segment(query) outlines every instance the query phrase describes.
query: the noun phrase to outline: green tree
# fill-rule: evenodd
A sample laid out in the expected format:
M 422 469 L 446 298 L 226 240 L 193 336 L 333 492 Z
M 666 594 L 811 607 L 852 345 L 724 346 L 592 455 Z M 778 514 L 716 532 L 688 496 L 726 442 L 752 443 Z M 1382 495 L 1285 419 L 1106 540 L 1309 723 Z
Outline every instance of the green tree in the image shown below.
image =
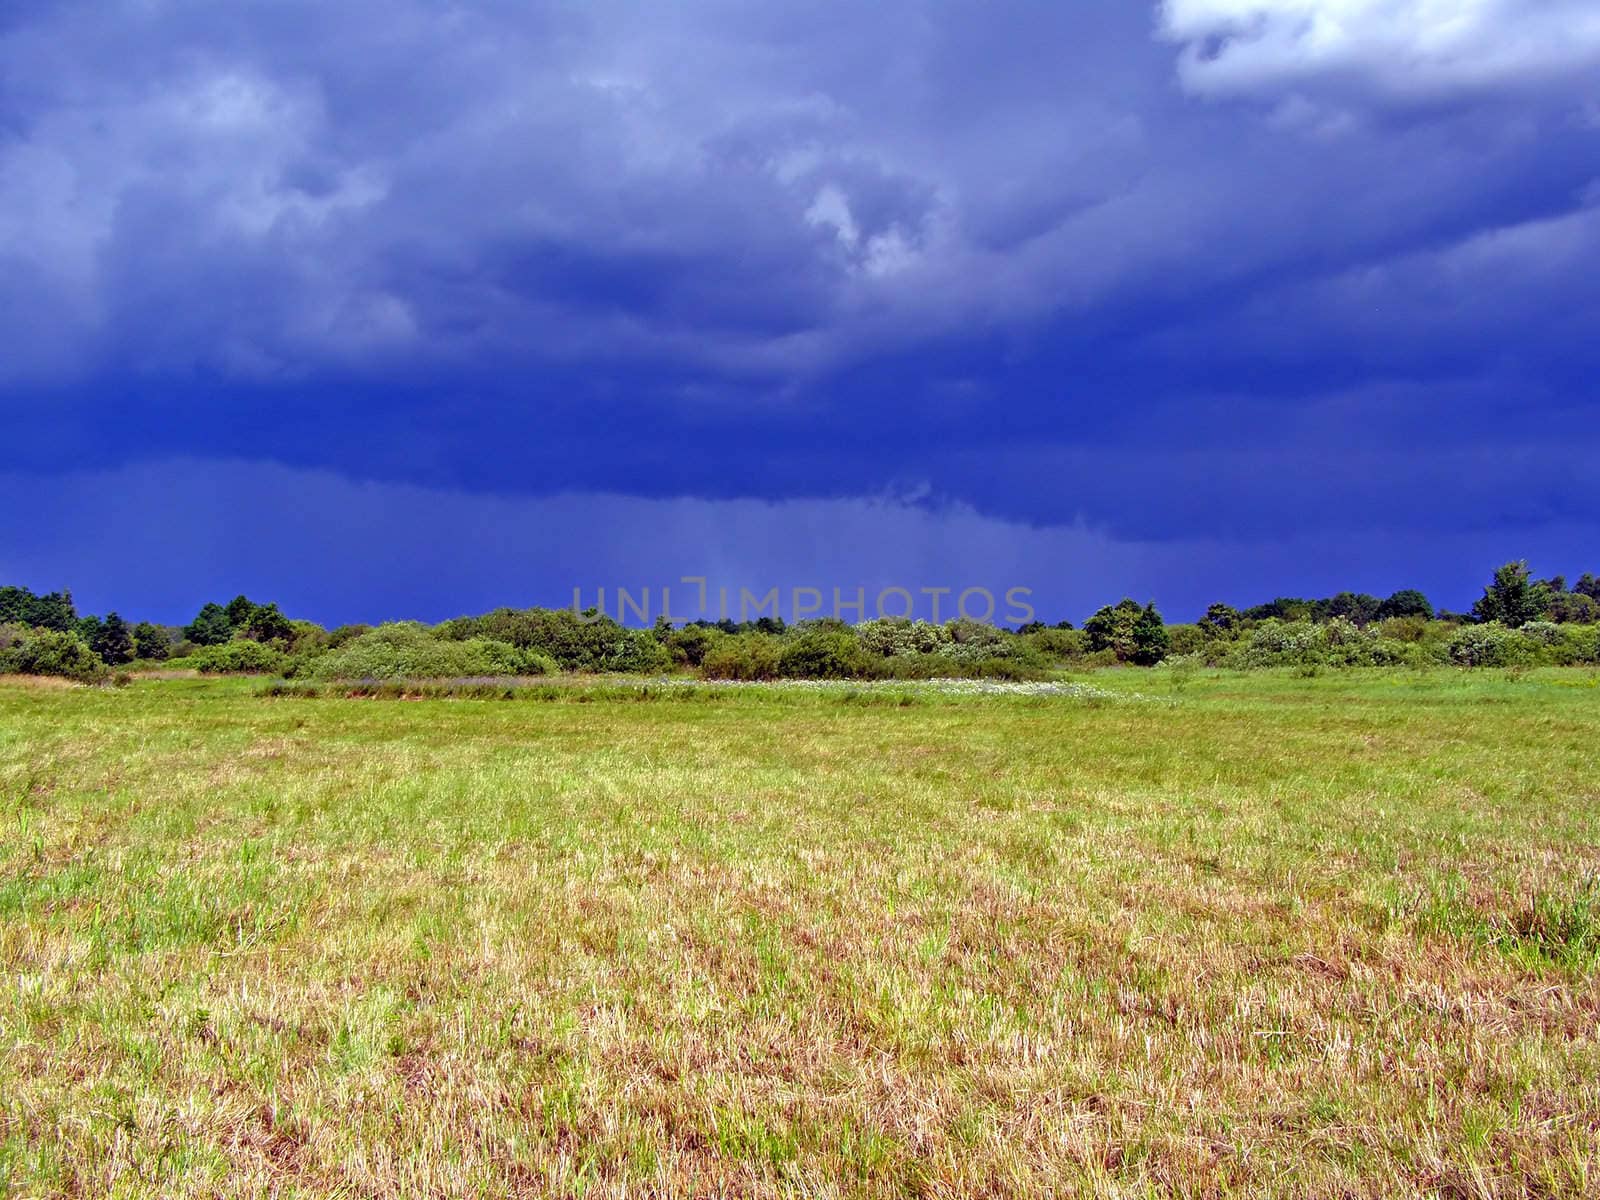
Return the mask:
M 1593 624 L 1600 620 L 1600 603 L 1586 594 L 1576 591 L 1564 592 L 1551 595 L 1546 614 L 1550 621 L 1565 624 Z
M 1135 620 L 1132 631 L 1133 648 L 1130 661 L 1142 666 L 1154 666 L 1167 656 L 1170 646 L 1169 635 L 1159 612 L 1153 602 L 1146 605 Z
M 171 645 L 165 629 L 150 622 L 140 622 L 133 627 L 132 633 L 136 658 L 147 661 L 163 661 L 170 655 Z
M 1365 625 L 1377 619 L 1383 603 L 1371 594 L 1346 592 L 1339 593 L 1322 604 L 1319 619 L 1325 620 L 1342 617 L 1358 625 Z
M 244 595 L 239 594 L 227 604 L 224 610 L 232 630 L 237 631 L 246 626 L 257 606 Z
M 1473 616 L 1480 623 L 1497 622 L 1511 629 L 1517 629 L 1528 622 L 1542 618 L 1549 604 L 1549 594 L 1545 585 L 1532 582 L 1526 561 L 1507 562 L 1496 570 L 1482 597 L 1473 606 Z
M 1414 589 L 1403 589 L 1395 592 L 1382 603 L 1379 613 L 1381 619 L 1418 616 L 1429 620 L 1435 615 L 1431 603 L 1421 591 Z
M 1234 632 L 1240 624 L 1242 618 L 1238 610 L 1224 603 L 1214 603 L 1209 605 L 1205 613 L 1200 619 L 1198 624 L 1208 637 L 1225 637 Z
M 233 634 L 233 626 L 224 607 L 209 601 L 201 609 L 194 620 L 183 631 L 184 637 L 197 645 L 217 645 L 229 641 Z
M 1321 602 L 1291 597 L 1279 597 L 1264 604 L 1257 605 L 1244 610 L 1243 615 L 1247 620 L 1258 621 L 1273 618 L 1288 621 L 1317 620 L 1321 614 Z
M 287 643 L 293 640 L 295 633 L 292 623 L 280 610 L 276 602 L 263 605 L 253 606 L 244 622 L 234 624 L 234 634 L 259 642 L 280 642 Z
M 14 623 L 36 628 L 45 628 L 63 632 L 76 630 L 78 619 L 69 591 L 37 595 L 26 587 L 8 586 L 0 588 L 0 624 Z
M 107 664 L 113 666 L 123 665 L 133 660 L 135 651 L 132 630 L 119 614 L 114 611 L 109 613 L 90 642 L 90 648 Z
M 1132 598 L 1124 598 L 1115 605 L 1103 607 L 1084 623 L 1090 651 L 1113 650 L 1119 661 L 1128 661 L 1134 652 L 1134 628 L 1143 610 Z

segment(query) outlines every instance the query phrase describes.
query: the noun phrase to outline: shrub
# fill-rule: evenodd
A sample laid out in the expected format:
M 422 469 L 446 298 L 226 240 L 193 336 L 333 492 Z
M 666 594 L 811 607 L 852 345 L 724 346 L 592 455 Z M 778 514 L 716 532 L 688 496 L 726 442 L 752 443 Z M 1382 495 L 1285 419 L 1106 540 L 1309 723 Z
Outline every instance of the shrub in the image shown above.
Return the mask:
M 1238 669 L 1286 665 L 1301 665 L 1324 662 L 1328 641 L 1325 627 L 1306 620 L 1288 621 L 1268 617 L 1252 628 L 1243 643 L 1223 658 L 1224 665 Z
M 962 619 L 950 622 L 945 628 L 949 635 L 949 642 L 933 652 L 953 666 L 963 669 L 954 672 L 961 675 L 975 675 L 979 664 L 1001 661 L 1013 661 L 1028 671 L 1034 672 L 1048 665 L 1052 659 L 1037 648 L 1032 641 L 1019 637 L 988 623 Z
M 1196 624 L 1173 624 L 1166 626 L 1169 642 L 1170 656 L 1176 657 L 1203 654 L 1213 637 L 1207 635 L 1206 631 Z
M 699 667 L 703 662 L 706 655 L 723 635 L 717 628 L 699 624 L 693 624 L 667 632 L 662 641 L 676 664 Z
M 873 678 L 900 680 L 926 680 L 971 674 L 976 665 L 957 664 L 942 654 L 931 653 L 921 654 L 914 653 L 897 655 L 880 659 L 868 658 Z
M 312 679 L 391 680 L 546 674 L 556 666 L 548 655 L 522 649 L 502 641 L 476 637 L 457 641 L 441 639 L 416 622 L 381 625 L 306 663 L 296 674 Z
M 1427 661 L 1429 655 L 1418 646 L 1384 636 L 1379 625 L 1363 627 L 1344 617 L 1336 617 L 1326 622 L 1264 620 L 1250 630 L 1244 641 L 1216 660 L 1222 665 L 1236 669 L 1278 666 L 1311 667 L 1355 667 L 1390 666 Z
M 1079 630 L 1052 628 L 1046 628 L 1021 636 L 1019 640 L 1044 659 L 1058 661 L 1079 657 L 1088 651 L 1088 636 Z
M 864 653 L 887 657 L 906 656 L 933 653 L 948 647 L 952 641 L 952 631 L 947 626 L 899 617 L 887 617 L 864 622 L 855 628 L 858 642 Z
M 100 683 L 108 677 L 108 667 L 76 633 L 45 629 L 20 630 L 15 626 L 6 626 L 0 640 L 0 672 L 59 677 L 86 683 Z
M 765 680 L 778 678 L 783 650 L 781 639 L 773 635 L 752 632 L 722 638 L 708 650 L 701 664 L 700 673 L 703 678 L 733 680 Z
M 863 677 L 871 673 L 871 667 L 853 632 L 835 629 L 811 628 L 788 637 L 783 646 L 779 662 L 779 672 L 787 678 L 840 679 Z
M 1047 672 L 1038 666 L 1016 658 L 990 658 L 974 662 L 966 673 L 976 678 L 1010 681 L 1028 681 L 1041 679 L 1047 677 Z
M 478 617 L 461 617 L 443 623 L 434 630 L 439 638 L 451 641 L 485 639 L 507 643 L 522 651 L 535 651 L 555 661 L 562 669 L 588 672 L 611 671 L 651 671 L 665 669 L 672 661 L 651 632 L 631 630 L 601 615 L 581 616 L 569 609 L 499 609 Z
M 1427 639 L 1431 622 L 1425 618 L 1418 616 L 1400 616 L 1381 621 L 1376 627 L 1380 636 L 1393 641 L 1409 643 L 1420 643 Z
M 613 639 L 608 653 L 602 660 L 598 669 L 603 671 L 642 674 L 656 673 L 670 669 L 673 661 L 671 653 L 648 631 L 622 629 L 622 636 Z
M 1574 665 L 1600 662 L 1600 626 L 1561 625 L 1561 640 L 1550 650 L 1554 661 L 1560 665 Z
M 519 674 L 525 676 L 538 676 L 559 674 L 561 666 L 551 657 L 537 651 L 521 651 L 521 658 Z
M 1560 625 L 1554 622 L 1539 620 L 1541 621 L 1531 621 L 1523 625 L 1520 631 L 1521 635 L 1531 643 L 1544 647 L 1556 647 L 1564 642 L 1564 631 Z
M 1450 660 L 1459 665 L 1473 667 L 1498 667 L 1527 664 L 1534 656 L 1533 645 L 1517 631 L 1509 629 L 1497 622 L 1488 622 L 1484 624 L 1460 627 L 1448 641 L 1447 648 Z
M 168 660 L 168 666 L 197 670 L 206 674 L 278 674 L 283 672 L 288 663 L 288 657 L 274 648 L 259 642 L 241 639 L 214 645 L 201 646 L 188 656 Z

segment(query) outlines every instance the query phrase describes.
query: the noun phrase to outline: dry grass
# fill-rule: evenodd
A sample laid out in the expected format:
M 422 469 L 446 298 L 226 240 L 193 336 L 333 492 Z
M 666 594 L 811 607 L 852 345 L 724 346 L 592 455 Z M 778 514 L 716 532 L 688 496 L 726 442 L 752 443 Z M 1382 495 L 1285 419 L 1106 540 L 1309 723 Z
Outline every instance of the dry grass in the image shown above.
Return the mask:
M 1524 677 L 1196 678 L 1170 704 L 980 695 L 864 705 L 851 695 L 747 691 L 693 700 L 574 690 L 547 703 L 261 699 L 250 685 L 150 681 L 118 692 L 0 689 L 0 1176 L 17 1194 L 567 1196 L 1584 1196 L 1600 1192 L 1600 1009 L 1592 896 L 1600 790 L 1593 677 L 1552 672 Z M 1159 675 L 1095 682 L 1152 691 Z
M 62 678 L 51 676 L 39 676 L 0 674 L 0 687 L 14 689 L 37 690 L 60 690 L 77 688 L 84 685 Z

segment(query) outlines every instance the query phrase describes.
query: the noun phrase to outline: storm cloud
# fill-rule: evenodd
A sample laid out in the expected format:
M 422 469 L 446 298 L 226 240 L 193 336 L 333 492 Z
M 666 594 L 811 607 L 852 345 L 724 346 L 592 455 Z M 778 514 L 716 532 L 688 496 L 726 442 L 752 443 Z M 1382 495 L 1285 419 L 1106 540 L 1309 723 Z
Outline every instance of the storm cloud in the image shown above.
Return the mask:
M 674 4 L 129 2 L 10 5 L 0 35 L 0 468 L 38 480 L 173 462 L 262 465 L 459 496 L 623 496 L 656 502 L 850 502 L 909 492 L 1016 528 L 1087 528 L 1119 544 L 1256 544 L 1289 583 L 1316 570 L 1316 540 L 1419 545 L 1446 532 L 1482 556 L 1508 527 L 1600 544 L 1600 502 L 1589 478 L 1600 438 L 1594 329 L 1600 326 L 1600 21 L 1586 4 L 1371 0 L 1170 0 L 1166 4 L 761 6 L 703 0 Z

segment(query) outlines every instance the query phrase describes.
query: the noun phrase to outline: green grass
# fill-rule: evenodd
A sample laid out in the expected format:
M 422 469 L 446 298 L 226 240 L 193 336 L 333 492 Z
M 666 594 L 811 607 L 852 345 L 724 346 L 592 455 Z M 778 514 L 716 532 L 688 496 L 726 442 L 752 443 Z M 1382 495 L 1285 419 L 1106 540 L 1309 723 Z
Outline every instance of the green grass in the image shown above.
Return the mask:
M 1086 696 L 948 695 L 924 688 L 688 688 L 613 681 L 540 687 L 509 700 L 266 696 L 259 680 L 143 680 L 121 690 L 0 686 L 0 1191 L 21 1195 L 536 1196 L 1582 1196 L 1600 1193 L 1600 696 L 1594 672 L 1099 673 Z

